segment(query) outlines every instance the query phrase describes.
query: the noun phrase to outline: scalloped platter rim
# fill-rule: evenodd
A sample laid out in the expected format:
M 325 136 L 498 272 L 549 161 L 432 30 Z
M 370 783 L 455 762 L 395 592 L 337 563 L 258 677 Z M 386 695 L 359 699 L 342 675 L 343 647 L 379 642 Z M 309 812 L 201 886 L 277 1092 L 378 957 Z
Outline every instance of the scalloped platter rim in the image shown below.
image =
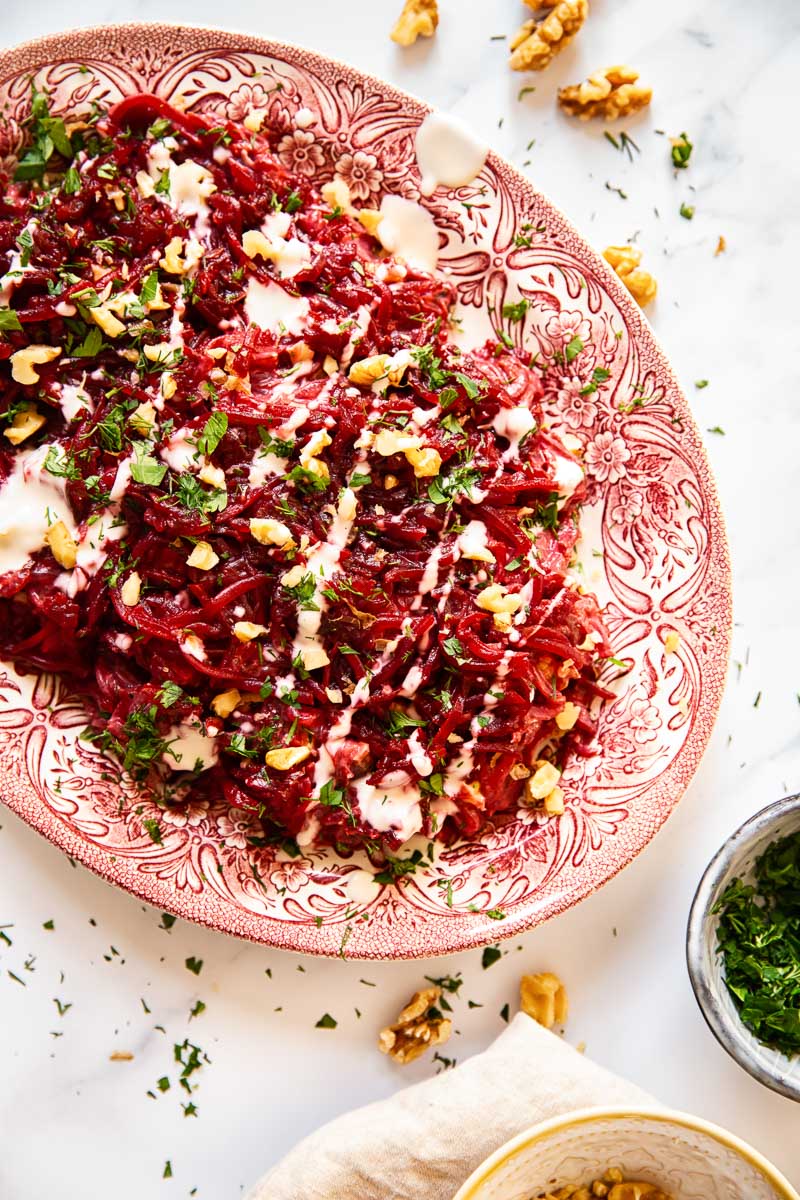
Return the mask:
M 392 86 L 308 49 L 217 29 L 148 23 L 68 31 L 0 52 L 0 161 L 16 154 L 32 74 L 52 92 L 57 110 L 72 113 L 136 89 L 239 119 L 254 107 L 280 132 L 277 151 L 286 164 L 324 180 L 339 174 L 360 204 L 376 204 L 384 192 L 397 192 L 428 207 L 440 232 L 440 265 L 457 284 L 460 313 L 482 341 L 500 323 L 505 296 L 530 300 L 525 321 L 506 326 L 507 335 L 538 352 L 549 367 L 546 401 L 553 419 L 581 439 L 590 487 L 582 522 L 582 561 L 588 584 L 606 605 L 615 654 L 633 665 L 612 683 L 616 695 L 601 713 L 600 754 L 568 764 L 564 781 L 568 811 L 558 820 L 521 813 L 474 841 L 440 850 L 431 865 L 407 877 L 402 888 L 376 883 L 366 860 L 306 849 L 300 858 L 249 843 L 252 819 L 223 805 L 191 804 L 167 817 L 77 736 L 86 721 L 80 705 L 59 680 L 0 671 L 0 796 L 23 820 L 86 867 L 158 908 L 230 934 L 293 951 L 367 959 L 426 957 L 493 943 L 532 927 L 588 896 L 640 853 L 673 810 L 699 763 L 716 717 L 726 678 L 731 622 L 730 562 L 718 497 L 701 439 L 674 373 L 638 307 L 604 262 L 556 208 L 515 168 L 493 152 L 472 184 L 422 197 L 414 149 L 415 133 L 430 107 Z M 142 822 L 155 812 L 161 818 L 162 842 L 155 845 Z M 596 391 L 584 391 L 598 365 L 610 376 Z M 314 114 L 299 136 L 292 116 L 302 107 Z M 570 363 L 562 350 L 577 337 L 583 348 Z M 678 650 L 665 650 L 667 634 L 678 634 Z

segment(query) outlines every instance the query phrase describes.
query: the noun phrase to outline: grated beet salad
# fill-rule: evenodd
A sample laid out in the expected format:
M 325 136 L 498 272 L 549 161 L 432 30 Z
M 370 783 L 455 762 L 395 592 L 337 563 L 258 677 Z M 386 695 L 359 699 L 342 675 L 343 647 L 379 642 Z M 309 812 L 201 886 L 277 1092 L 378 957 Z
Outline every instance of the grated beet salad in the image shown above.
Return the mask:
M 170 805 L 208 796 L 259 814 L 267 837 L 391 852 L 417 832 L 446 841 L 477 834 L 493 816 L 528 804 L 554 815 L 564 810 L 559 767 L 568 753 L 588 753 L 603 692 L 596 675 L 609 649 L 597 603 L 568 573 L 585 486 L 580 462 L 542 420 L 540 376 L 501 341 L 466 352 L 453 342 L 454 287 L 406 253 L 387 254 L 389 212 L 356 211 L 341 180 L 319 187 L 285 169 L 257 118 L 220 125 L 141 94 L 67 127 L 34 90 L 28 143 L 13 177 L 0 177 L 0 651 L 20 669 L 57 671 L 88 701 L 89 739 Z

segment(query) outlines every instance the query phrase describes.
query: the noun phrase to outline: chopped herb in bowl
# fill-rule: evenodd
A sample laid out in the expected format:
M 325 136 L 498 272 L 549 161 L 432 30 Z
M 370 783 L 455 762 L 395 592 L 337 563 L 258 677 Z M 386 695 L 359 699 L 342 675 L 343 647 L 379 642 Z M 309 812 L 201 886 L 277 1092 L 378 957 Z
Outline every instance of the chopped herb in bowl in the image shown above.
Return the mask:
M 726 985 L 735 1003 L 742 1021 L 762 1043 L 790 1056 L 800 1053 L 800 836 L 800 831 L 772 842 L 755 863 L 751 885 L 736 877 L 728 885 L 712 911 L 719 916 L 718 949 L 724 963 Z

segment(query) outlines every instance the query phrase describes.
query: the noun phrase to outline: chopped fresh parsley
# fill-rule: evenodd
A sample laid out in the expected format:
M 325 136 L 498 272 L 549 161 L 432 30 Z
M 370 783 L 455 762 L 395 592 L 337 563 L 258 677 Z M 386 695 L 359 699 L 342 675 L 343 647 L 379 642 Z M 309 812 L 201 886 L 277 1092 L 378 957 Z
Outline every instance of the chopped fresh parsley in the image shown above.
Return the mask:
M 295 485 L 300 492 L 308 494 L 323 491 L 329 486 L 329 479 L 303 467 L 298 464 L 287 474 L 286 478 Z
M 166 464 L 160 462 L 149 453 L 150 447 L 149 443 L 142 441 L 132 443 L 135 458 L 131 465 L 131 476 L 135 482 L 149 486 L 159 486 L 162 482 L 167 469 Z
M 23 329 L 16 312 L 9 308 L 0 308 L 0 332 L 18 332 Z
M 464 650 L 463 645 L 457 637 L 452 636 L 443 641 L 443 648 L 448 655 L 460 662 L 465 661 Z
M 317 1022 L 315 1026 L 316 1028 L 329 1029 L 335 1029 L 337 1026 L 337 1022 L 331 1015 L 326 1012 Z
M 168 167 L 160 172 L 159 177 L 155 183 L 154 190 L 156 194 L 169 195 L 170 191 L 170 172 Z
M 581 338 L 576 335 L 571 340 L 565 348 L 565 358 L 567 363 L 571 363 L 581 352 L 584 348 L 584 344 Z
M 680 207 L 679 212 L 682 218 L 689 220 L 693 219 L 695 212 L 695 206 L 686 204 L 684 201 Z
M 101 351 L 103 347 L 103 339 L 101 330 L 98 326 L 90 327 L 85 327 L 85 336 L 76 344 L 71 347 L 70 352 L 71 356 L 76 357 L 96 357 Z
M 184 695 L 183 688 L 171 681 L 167 680 L 163 684 L 157 696 L 160 704 L 167 709 L 171 707 L 181 699 Z
M 466 464 L 454 467 L 446 476 L 437 476 L 429 485 L 427 490 L 429 499 L 434 503 L 452 505 L 459 495 L 464 494 L 469 495 L 472 490 L 481 478 L 479 471 Z
M 75 461 L 74 456 L 66 452 L 62 446 L 51 445 L 44 461 L 44 467 L 52 476 L 73 480 L 81 478 L 81 473 Z
M 292 453 L 296 444 L 294 439 L 283 439 L 277 438 L 263 426 L 258 426 L 257 430 L 265 453 L 273 453 L 277 456 L 283 458 L 289 457 Z
M 530 306 L 530 302 L 524 298 L 516 303 L 505 303 L 502 310 L 503 317 L 508 320 L 515 322 L 521 321 Z
M 319 611 L 319 606 L 316 602 L 316 582 L 311 572 L 306 572 L 297 584 L 290 586 L 282 585 L 284 592 L 294 600 L 304 611 Z
M 63 180 L 62 187 L 65 194 L 75 194 L 80 190 L 81 184 L 81 178 L 79 173 L 75 167 L 70 166 L 66 172 Z
M 392 709 L 389 714 L 386 724 L 387 733 L 392 737 L 402 737 L 406 735 L 406 731 L 424 727 L 426 723 L 423 719 L 414 716 L 399 709 Z
M 454 372 L 453 376 L 464 389 L 469 400 L 477 400 L 486 388 L 486 383 L 482 380 L 476 380 L 465 374 L 460 372 Z
M 671 156 L 673 165 L 679 169 L 684 169 L 688 167 L 693 148 L 693 143 L 688 139 L 687 135 L 684 131 L 679 137 L 672 139 L 671 150 Z
M 220 489 L 205 490 L 196 476 L 184 473 L 178 477 L 176 494 L 179 502 L 186 509 L 207 514 L 225 510 L 228 500 L 227 491 Z
M 206 422 L 197 442 L 197 448 L 202 455 L 209 456 L 217 449 L 228 428 L 228 417 L 226 413 L 214 411 Z
M 38 90 L 32 81 L 31 86 L 31 111 L 28 121 L 31 143 L 19 161 L 14 176 L 15 181 L 42 180 L 56 154 L 69 161 L 73 157 L 75 149 L 62 119 L 51 115 L 48 94 Z
M 719 916 L 718 949 L 724 963 L 726 984 L 743 1022 L 762 1043 L 792 1057 L 800 1051 L 800 833 L 795 832 L 770 844 L 755 862 L 753 883 L 747 884 L 738 878 L 730 882 L 712 911 Z
M 592 378 L 585 386 L 580 389 L 580 396 L 588 395 L 596 392 L 599 384 L 606 381 L 610 378 L 610 371 L 604 368 L 595 368 L 593 372 Z
M 143 826 L 153 842 L 156 844 L 161 845 L 163 842 L 160 825 L 155 818 L 144 818 L 142 822 Z

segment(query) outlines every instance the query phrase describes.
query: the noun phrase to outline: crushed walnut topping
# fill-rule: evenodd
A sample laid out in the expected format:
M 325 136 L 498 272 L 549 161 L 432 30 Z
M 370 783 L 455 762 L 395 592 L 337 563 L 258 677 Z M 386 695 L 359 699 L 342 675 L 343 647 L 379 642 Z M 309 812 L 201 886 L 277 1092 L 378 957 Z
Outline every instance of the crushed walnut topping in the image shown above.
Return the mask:
M 401 1064 L 409 1063 L 422 1055 L 429 1049 L 448 1041 L 452 1031 L 452 1022 L 443 1016 L 436 1006 L 441 997 L 441 988 L 436 985 L 417 991 L 394 1023 L 381 1031 L 378 1044 L 381 1051 Z
M 391 39 L 399 45 L 406 47 L 414 44 L 419 37 L 432 37 L 438 25 L 439 19 L 437 0 L 406 0 L 404 7 L 390 34 Z
M 652 98 L 652 88 L 638 83 L 639 73 L 629 66 L 619 65 L 603 69 L 592 74 L 584 82 L 559 89 L 558 100 L 565 112 L 584 120 L 600 116 L 608 121 L 632 114 L 649 105 Z
M 657 283 L 654 277 L 640 267 L 642 251 L 635 247 L 627 245 L 624 246 L 609 246 L 603 252 L 603 256 L 642 308 L 655 299 L 657 292 Z
M 617 1168 L 610 1168 L 601 1177 L 586 1185 L 567 1185 L 546 1193 L 540 1193 L 535 1200 L 594 1200 L 598 1198 L 609 1200 L 670 1200 L 670 1196 L 654 1184 L 642 1181 L 625 1180 L 623 1172 Z
M 588 0 L 532 0 L 525 0 L 538 14 L 525 22 L 510 43 L 511 55 L 510 64 L 513 70 L 521 71 L 532 70 L 544 70 L 556 55 L 569 44 L 581 28 L 588 14 Z

